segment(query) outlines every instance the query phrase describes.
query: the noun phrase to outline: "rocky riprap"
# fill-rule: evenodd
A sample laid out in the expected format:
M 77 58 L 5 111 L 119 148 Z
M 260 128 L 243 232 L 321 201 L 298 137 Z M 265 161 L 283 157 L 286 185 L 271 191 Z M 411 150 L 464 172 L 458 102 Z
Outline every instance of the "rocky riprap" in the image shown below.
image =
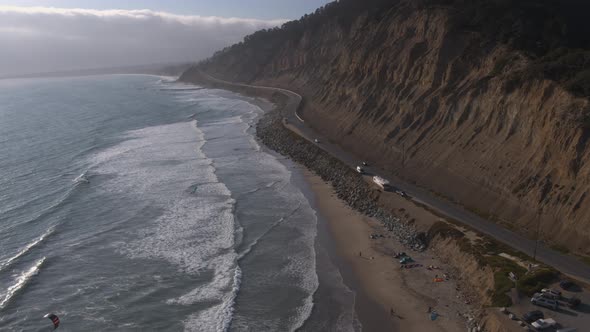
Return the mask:
M 424 250 L 426 246 L 426 238 L 423 233 L 417 232 L 413 226 L 404 222 L 378 205 L 377 201 L 380 194 L 379 190 L 373 187 L 349 167 L 320 148 L 287 129 L 283 126 L 281 114 L 274 109 L 262 116 L 257 124 L 257 136 L 267 147 L 281 154 L 289 157 L 296 162 L 301 164 L 318 175 L 325 181 L 331 184 L 338 197 L 343 200 L 352 208 L 368 216 L 375 218 L 381 222 L 385 228 L 396 236 L 403 245 L 415 250 Z

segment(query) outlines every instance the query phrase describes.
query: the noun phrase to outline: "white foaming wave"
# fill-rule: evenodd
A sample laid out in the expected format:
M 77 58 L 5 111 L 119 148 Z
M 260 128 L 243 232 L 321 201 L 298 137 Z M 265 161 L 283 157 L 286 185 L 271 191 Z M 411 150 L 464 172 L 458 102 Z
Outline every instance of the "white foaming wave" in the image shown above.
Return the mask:
M 104 191 L 131 194 L 149 202 L 163 211 L 161 215 L 133 232 L 138 234 L 137 239 L 120 245 L 118 250 L 132 258 L 163 259 L 174 265 L 183 273 L 198 274 L 206 271 L 212 273 L 212 280 L 175 299 L 170 299 L 166 302 L 181 305 L 191 305 L 198 302 L 215 303 L 195 316 L 191 316 L 184 322 L 187 329 L 194 325 L 208 331 L 222 330 L 230 324 L 233 301 L 239 288 L 241 272 L 237 264 L 237 256 L 234 249 L 234 232 L 236 228 L 233 212 L 235 202 L 226 186 L 218 180 L 211 160 L 202 153 L 201 148 L 205 141 L 196 121 L 144 128 L 127 133 L 128 140 L 104 151 L 94 158 L 97 173 L 107 173 L 117 175 L 104 182 Z
M 24 272 L 16 279 L 16 283 L 9 287 L 6 292 L 4 298 L 0 303 L 0 309 L 3 309 L 16 294 L 39 272 L 40 268 L 44 262 L 46 258 L 45 256 L 39 260 L 28 270 Z
M 249 140 L 251 152 L 243 157 L 235 155 L 216 158 L 216 166 L 225 169 L 236 167 L 242 170 L 265 169 L 264 175 L 258 173 L 256 177 L 264 177 L 263 181 L 270 184 L 265 188 L 273 188 L 273 196 L 282 197 L 278 200 L 288 204 L 276 211 L 268 210 L 273 214 L 283 212 L 285 206 L 293 204 L 297 206 L 290 215 L 277 220 L 253 240 L 246 244 L 246 248 L 238 255 L 238 261 L 250 253 L 258 244 L 261 239 L 278 227 L 285 224 L 299 234 L 295 251 L 289 254 L 289 263 L 280 273 L 284 275 L 289 275 L 298 283 L 293 287 L 298 287 L 308 295 L 297 309 L 295 314 L 290 320 L 289 330 L 295 330 L 301 327 L 309 317 L 313 308 L 313 296 L 319 284 L 315 270 L 315 255 L 314 244 L 316 233 L 315 224 L 317 220 L 315 213 L 311 208 L 302 193 L 285 180 L 291 177 L 291 172 L 273 156 L 265 153 L 251 153 L 261 151 L 261 147 L 252 135 L 247 132 L 251 127 L 247 124 L 263 110 L 257 107 L 250 107 L 248 113 L 243 113 L 239 116 L 228 117 L 215 121 L 209 121 L 202 129 L 209 141 L 213 138 L 220 137 L 227 143 L 234 139 L 239 138 Z M 284 222 L 304 206 L 308 207 L 301 211 L 307 220 L 297 220 L 291 223 Z M 260 183 L 257 189 L 248 189 L 239 195 L 250 195 L 260 190 Z M 220 135 L 226 132 L 231 132 L 230 138 Z M 240 317 L 239 325 L 246 323 L 243 317 Z M 193 325 L 194 330 L 199 330 L 199 325 Z
M 305 227 L 298 227 L 297 230 L 305 235 L 298 240 L 302 242 L 304 248 L 310 248 L 307 254 L 311 257 L 305 257 L 306 253 L 302 252 L 298 253 L 300 257 L 292 259 L 289 263 L 283 270 L 288 273 L 298 277 L 300 281 L 298 286 L 303 289 L 308 295 L 303 305 L 297 309 L 298 315 L 292 319 L 294 320 L 291 331 L 295 331 L 302 327 L 310 316 L 314 305 L 313 296 L 318 288 L 319 284 L 318 276 L 315 272 L 316 253 L 312 242 L 310 247 L 309 239 L 315 239 L 316 233 L 315 228 Z M 316 223 L 317 221 L 317 216 L 315 211 L 308 207 L 307 213 L 311 215 Z M 311 268 L 314 273 L 300 273 L 310 269 L 309 260 L 312 262 Z M 302 193 L 300 199 L 305 199 Z M 298 255 L 295 252 L 293 256 Z
M 45 233 L 40 236 L 40 237 L 28 244 L 15 255 L 10 258 L 4 262 L 0 264 L 0 271 L 2 271 L 9 266 L 15 261 L 28 252 L 34 247 L 41 243 L 42 242 L 50 235 L 55 231 L 55 227 L 50 227 L 52 228 L 47 229 Z

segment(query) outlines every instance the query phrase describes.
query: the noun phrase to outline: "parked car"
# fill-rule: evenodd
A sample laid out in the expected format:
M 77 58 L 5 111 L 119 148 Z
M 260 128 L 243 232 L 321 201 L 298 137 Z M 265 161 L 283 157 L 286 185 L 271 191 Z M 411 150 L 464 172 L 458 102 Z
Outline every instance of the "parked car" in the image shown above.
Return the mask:
M 540 319 L 544 318 L 544 314 L 539 310 L 533 310 L 535 311 L 531 311 L 523 315 L 523 321 L 528 322 L 526 323 L 531 323 Z
M 361 174 L 364 174 L 364 170 L 361 166 L 357 166 L 356 169 L 357 172 Z
M 402 197 L 405 197 L 406 195 L 406 193 L 400 190 L 396 190 L 395 193 L 396 193 Z
M 570 308 L 574 308 L 578 307 L 581 303 L 581 301 L 580 299 L 576 297 L 573 297 L 567 300 L 567 306 Z
M 362 164 L 364 166 L 368 166 L 368 163 L 365 161 L 363 161 Z
M 316 138 L 315 140 L 314 138 L 314 142 L 317 144 L 321 143 L 320 142 L 320 140 Z
M 542 289 L 540 295 L 546 298 L 557 300 L 559 300 L 561 297 L 561 292 L 551 289 Z
M 562 289 L 566 290 L 570 289 L 576 285 L 571 281 L 567 280 L 564 280 L 559 283 L 559 284 Z
M 535 329 L 540 330 L 549 328 L 554 326 L 558 323 L 554 320 L 550 318 L 546 319 L 540 319 L 536 321 L 531 324 Z
M 540 293 L 538 293 L 530 299 L 532 304 L 548 308 L 555 310 L 558 308 L 558 303 L 556 300 L 543 297 L 542 295 L 537 295 Z

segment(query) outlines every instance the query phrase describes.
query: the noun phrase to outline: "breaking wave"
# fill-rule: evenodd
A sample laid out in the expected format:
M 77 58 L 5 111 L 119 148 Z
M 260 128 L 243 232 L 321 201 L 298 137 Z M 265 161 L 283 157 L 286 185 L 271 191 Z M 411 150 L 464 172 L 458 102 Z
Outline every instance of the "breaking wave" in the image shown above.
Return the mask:
M 35 240 L 27 245 L 15 255 L 10 258 L 4 262 L 0 263 L 0 271 L 2 271 L 6 268 L 8 267 L 19 258 L 27 253 L 33 248 L 44 241 L 49 235 L 53 234 L 53 233 L 55 229 L 53 227 L 48 229 L 45 233 Z
M 37 275 L 42 265 L 45 261 L 47 257 L 44 257 L 39 260 L 28 270 L 24 272 L 16 279 L 16 283 L 9 287 L 6 292 L 4 298 L 0 303 L 0 309 L 3 309 L 16 294 L 25 287 L 30 280 L 36 275 Z

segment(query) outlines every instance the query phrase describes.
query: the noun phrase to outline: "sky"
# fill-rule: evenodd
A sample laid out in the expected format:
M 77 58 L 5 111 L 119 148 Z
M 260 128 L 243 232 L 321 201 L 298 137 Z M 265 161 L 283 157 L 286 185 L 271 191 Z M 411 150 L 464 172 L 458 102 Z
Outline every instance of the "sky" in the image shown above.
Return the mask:
M 36 0 L 10 1 L 0 0 L 0 77 L 14 75 L 91 68 L 101 68 L 162 63 L 194 62 L 212 55 L 215 51 L 240 41 L 246 35 L 260 29 L 278 26 L 289 20 L 299 18 L 332 0 L 130 0 L 126 1 L 104 0 Z

